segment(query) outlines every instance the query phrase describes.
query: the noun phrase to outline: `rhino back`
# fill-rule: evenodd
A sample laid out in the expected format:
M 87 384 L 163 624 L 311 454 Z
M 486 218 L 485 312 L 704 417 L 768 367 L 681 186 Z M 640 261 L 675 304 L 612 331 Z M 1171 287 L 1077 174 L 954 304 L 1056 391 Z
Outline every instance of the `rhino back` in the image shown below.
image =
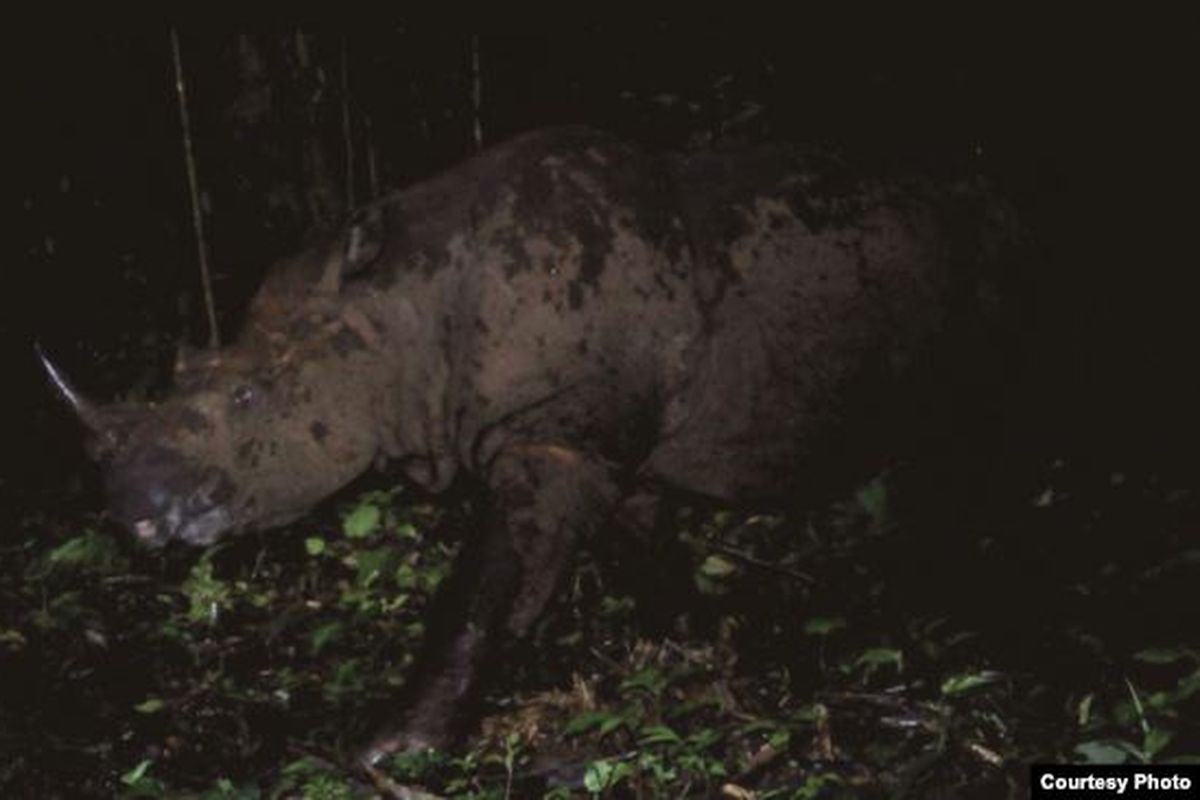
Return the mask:
M 487 463 L 496 449 L 514 437 L 565 441 L 615 463 L 636 464 L 647 455 L 658 433 L 664 400 L 679 390 L 701 327 L 694 296 L 690 241 L 675 202 L 674 187 L 662 161 L 608 136 L 584 129 L 566 129 L 519 140 L 506 164 L 482 177 L 470 234 L 456 244 L 469 268 L 460 283 L 452 327 L 457 324 L 453 391 L 460 458 L 475 466 Z
M 856 409 L 881 395 L 942 326 L 956 256 L 939 219 L 941 197 L 918 181 L 887 182 L 859 177 L 833 160 L 784 146 L 708 152 L 681 157 L 653 156 L 608 135 L 584 128 L 559 128 L 527 134 L 379 203 L 387 231 L 376 266 L 345 293 L 345 301 L 388 330 L 384 337 L 395 351 L 394 405 L 380 413 L 386 452 L 408 464 L 412 476 L 435 489 L 447 485 L 460 465 L 479 472 L 511 440 L 560 441 L 662 482 L 721 497 L 773 494 L 854 420 Z
M 662 440 L 643 470 L 647 476 L 705 494 L 733 499 L 778 498 L 853 449 L 849 428 L 870 423 L 890 409 L 899 380 L 923 356 L 932 337 L 941 330 L 954 287 L 956 253 L 940 220 L 943 197 L 921 180 L 883 181 L 854 174 L 834 159 L 786 148 L 768 147 L 746 152 L 706 153 L 675 160 L 674 171 L 695 254 L 696 297 L 704 319 L 704 346 L 689 371 L 690 384 L 668 411 Z

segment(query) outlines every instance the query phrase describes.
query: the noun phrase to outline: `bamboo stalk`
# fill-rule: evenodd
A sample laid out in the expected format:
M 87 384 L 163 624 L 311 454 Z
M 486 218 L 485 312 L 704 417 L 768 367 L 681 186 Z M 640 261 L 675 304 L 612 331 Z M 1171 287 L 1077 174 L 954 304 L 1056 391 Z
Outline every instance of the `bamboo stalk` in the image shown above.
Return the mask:
M 219 336 L 207 252 L 194 151 L 178 34 L 173 26 L 170 31 L 175 77 L 175 85 L 179 106 L 184 148 L 185 162 L 188 179 L 193 226 L 197 244 L 200 276 L 209 328 L 209 346 L 214 349 L 220 346 Z
M 481 151 L 483 146 L 483 137 L 481 121 L 482 79 L 480 67 L 480 57 L 479 36 L 476 34 L 471 37 L 472 83 L 473 140 L 476 152 Z
M 379 197 L 379 182 L 375 147 L 371 119 L 370 115 L 363 115 L 366 137 L 366 150 L 369 196 L 372 201 Z
M 342 124 L 345 149 L 345 195 L 347 212 L 355 207 L 354 174 L 355 157 L 352 136 L 349 91 L 348 66 L 348 36 L 343 36 L 341 52 L 341 88 Z

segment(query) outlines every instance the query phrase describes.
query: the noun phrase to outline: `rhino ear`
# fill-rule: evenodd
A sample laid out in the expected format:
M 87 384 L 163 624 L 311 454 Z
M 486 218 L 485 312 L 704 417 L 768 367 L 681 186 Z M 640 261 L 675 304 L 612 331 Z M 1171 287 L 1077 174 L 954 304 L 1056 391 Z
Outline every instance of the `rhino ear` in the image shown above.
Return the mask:
M 345 239 L 342 266 L 343 277 L 349 277 L 367 268 L 377 260 L 383 248 L 385 229 L 385 221 L 382 209 L 377 204 L 360 210 L 353 216 Z
M 369 207 L 355 212 L 344 234 L 327 253 L 316 283 L 315 294 L 320 295 L 337 295 L 345 280 L 363 271 L 376 261 L 383 249 L 384 233 L 384 216 L 380 207 Z

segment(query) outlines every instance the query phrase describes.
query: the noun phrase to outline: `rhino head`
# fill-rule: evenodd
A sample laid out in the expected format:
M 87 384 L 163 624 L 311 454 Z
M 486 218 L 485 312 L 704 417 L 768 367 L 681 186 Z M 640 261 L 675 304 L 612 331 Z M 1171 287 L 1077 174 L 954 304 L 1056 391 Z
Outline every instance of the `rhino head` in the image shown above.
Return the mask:
M 267 310 L 251 320 L 238 344 L 221 350 L 183 354 L 177 362 L 174 389 L 163 402 L 98 405 L 82 395 L 39 348 L 38 355 L 56 391 L 89 432 L 88 453 L 101 467 L 109 511 L 144 544 L 156 547 L 173 540 L 207 546 L 227 534 L 287 523 L 364 471 L 380 453 L 380 394 L 389 379 L 382 358 L 383 327 L 325 293 L 321 298 L 302 298 L 292 303 L 258 303 Z M 285 306 L 294 309 L 281 317 L 276 308 Z
M 82 396 L 43 354 L 42 361 L 56 388 L 89 431 L 88 454 L 101 465 L 108 508 L 145 545 L 160 546 L 171 540 L 206 546 L 228 533 L 283 524 L 305 513 L 311 506 L 364 471 L 378 453 L 378 438 L 373 431 L 371 386 L 349 380 L 354 365 L 329 363 L 346 357 L 309 358 L 269 368 L 235 348 L 178 370 L 175 390 L 163 403 L 96 405 Z

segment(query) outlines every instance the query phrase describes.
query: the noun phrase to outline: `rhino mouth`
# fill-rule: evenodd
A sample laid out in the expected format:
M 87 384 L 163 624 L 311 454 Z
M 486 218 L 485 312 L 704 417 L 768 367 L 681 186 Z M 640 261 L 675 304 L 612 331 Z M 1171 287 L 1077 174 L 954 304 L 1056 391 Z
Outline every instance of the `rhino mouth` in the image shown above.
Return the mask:
M 139 543 L 154 549 L 160 548 L 170 541 L 178 540 L 194 546 L 205 546 L 213 543 L 232 527 L 232 519 L 227 507 L 217 505 L 204 510 L 190 510 L 186 515 L 174 505 L 160 517 L 146 517 L 133 521 L 131 527 Z
M 160 548 L 170 541 L 180 541 L 193 546 L 208 546 L 234 527 L 235 519 L 226 501 L 230 493 L 227 482 L 215 471 L 189 494 L 178 494 L 167 491 L 161 486 L 153 487 L 139 494 L 136 500 L 130 500 L 126 506 L 127 512 L 121 516 L 139 543 L 152 549 Z

